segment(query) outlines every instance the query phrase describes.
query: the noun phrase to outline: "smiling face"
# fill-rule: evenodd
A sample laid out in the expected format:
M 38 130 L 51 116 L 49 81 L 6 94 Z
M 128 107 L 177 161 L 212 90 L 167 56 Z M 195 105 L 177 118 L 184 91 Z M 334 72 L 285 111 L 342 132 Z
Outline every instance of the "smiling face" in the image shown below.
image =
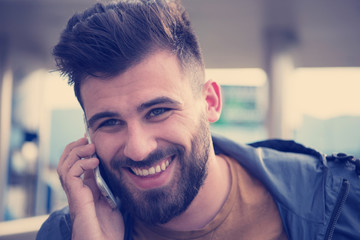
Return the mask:
M 123 208 L 145 221 L 153 223 L 163 223 L 167 222 L 184 211 L 195 197 L 199 190 L 206 176 L 206 167 L 209 156 L 210 142 L 208 105 L 203 91 L 195 95 L 189 79 L 180 69 L 176 56 L 164 51 L 159 51 L 149 56 L 144 60 L 123 73 L 110 79 L 87 78 L 81 86 L 81 94 L 90 130 L 90 136 L 96 147 L 96 152 L 102 163 L 107 174 L 110 186 L 114 194 L 120 197 Z

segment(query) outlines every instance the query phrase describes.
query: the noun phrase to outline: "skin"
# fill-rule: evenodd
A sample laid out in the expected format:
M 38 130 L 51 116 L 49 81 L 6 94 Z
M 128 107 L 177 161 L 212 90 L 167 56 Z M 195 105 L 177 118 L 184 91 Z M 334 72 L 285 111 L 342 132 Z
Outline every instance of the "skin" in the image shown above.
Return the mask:
M 196 133 L 202 117 L 208 122 L 214 122 L 218 120 L 221 110 L 221 100 L 219 87 L 216 82 L 209 81 L 204 84 L 201 92 L 195 95 L 187 75 L 181 72 L 176 56 L 166 51 L 157 51 L 125 72 L 115 77 L 108 79 L 87 78 L 83 83 L 80 90 L 90 130 L 90 134 L 93 144 L 87 144 L 86 138 L 82 138 L 68 145 L 65 149 L 58 166 L 58 173 L 68 199 L 70 211 L 73 223 L 73 239 L 119 239 L 123 239 L 124 229 L 123 219 L 120 212 L 112 209 L 103 198 L 95 185 L 92 171 L 99 163 L 99 159 L 90 157 L 96 152 L 103 162 L 104 166 L 116 176 L 121 176 L 123 181 L 135 192 L 139 193 L 168 186 L 177 175 L 180 168 L 178 158 L 174 158 L 167 169 L 159 174 L 149 177 L 136 176 L 129 170 L 128 166 L 121 166 L 115 170 L 111 164 L 112 160 L 127 157 L 140 164 L 152 152 L 158 148 L 165 148 L 171 144 L 181 145 L 187 153 L 191 148 L 191 140 Z M 207 162 L 208 174 L 204 183 L 199 192 L 185 212 L 166 223 L 164 227 L 175 230 L 194 230 L 205 226 L 217 213 L 225 201 L 231 185 L 228 167 L 224 160 L 215 156 L 210 138 L 209 158 Z M 159 161 L 164 161 L 172 157 L 168 156 Z M 84 180 L 79 176 L 85 173 Z

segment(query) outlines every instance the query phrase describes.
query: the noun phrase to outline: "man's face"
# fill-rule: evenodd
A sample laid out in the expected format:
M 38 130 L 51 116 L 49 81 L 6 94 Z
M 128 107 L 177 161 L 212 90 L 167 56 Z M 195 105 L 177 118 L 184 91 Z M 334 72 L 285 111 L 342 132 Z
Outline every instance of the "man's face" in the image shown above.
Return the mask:
M 206 116 L 206 106 L 204 98 L 200 96 L 195 97 L 188 78 L 181 72 L 176 56 L 171 55 L 167 52 L 157 52 L 131 68 L 124 73 L 110 79 L 103 79 L 89 78 L 81 85 L 81 94 L 90 130 L 90 135 L 96 147 L 96 151 L 105 169 L 113 193 L 121 199 L 123 208 L 145 221 L 153 223 L 165 223 L 185 211 L 198 192 L 206 176 L 206 167 L 210 145 L 210 137 L 208 123 Z

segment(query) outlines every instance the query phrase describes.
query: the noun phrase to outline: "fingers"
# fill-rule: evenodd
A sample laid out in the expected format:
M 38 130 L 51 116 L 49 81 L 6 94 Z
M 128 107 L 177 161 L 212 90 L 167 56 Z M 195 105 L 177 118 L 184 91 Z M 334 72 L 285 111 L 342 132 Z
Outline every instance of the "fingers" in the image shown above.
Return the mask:
M 71 143 L 66 146 L 62 155 L 60 158 L 57 169 L 59 175 L 61 176 L 63 171 L 67 171 L 71 168 L 74 163 L 82 158 L 85 158 L 91 156 L 94 152 L 95 150 L 93 144 L 87 144 L 87 140 L 86 138 L 82 138 L 72 143 Z
M 72 234 L 72 239 L 114 239 L 108 236 L 124 236 L 124 226 L 122 216 L 119 211 L 114 211 L 106 201 L 105 197 L 101 197 L 101 193 L 96 184 L 93 171 L 99 164 L 99 159 L 95 157 L 90 157 L 95 154 L 95 148 L 94 144 L 88 144 L 87 138 L 82 138 L 66 146 L 58 164 L 57 170 L 59 177 L 68 199 L 69 206 L 73 229 Z
M 58 166 L 62 165 L 65 160 L 71 151 L 76 147 L 84 145 L 88 143 L 88 142 L 87 138 L 83 137 L 78 140 L 67 145 L 64 150 L 61 156 L 59 161 Z
M 81 176 L 85 171 L 93 169 L 97 166 L 99 162 L 97 158 L 88 158 L 95 153 L 95 148 L 93 144 L 86 144 L 88 143 L 86 138 L 82 138 L 66 146 L 58 164 L 57 171 L 62 185 L 66 193 L 68 194 L 69 189 L 75 187 L 75 188 L 83 186 Z
M 68 171 L 67 175 L 71 177 L 79 178 L 80 177 L 87 171 L 90 170 L 92 170 L 98 165 L 99 161 L 97 158 L 87 158 L 89 159 L 82 158 L 75 162 Z
M 87 145 L 85 146 L 80 146 L 76 147 L 69 153 L 64 161 L 62 167 L 61 165 L 62 170 L 67 172 L 71 170 L 75 164 L 79 161 L 81 163 L 80 166 L 81 168 L 87 161 L 82 161 L 85 160 L 91 160 L 91 158 L 88 158 L 94 154 L 94 149 L 93 145 Z M 78 176 L 80 175 L 75 175 Z

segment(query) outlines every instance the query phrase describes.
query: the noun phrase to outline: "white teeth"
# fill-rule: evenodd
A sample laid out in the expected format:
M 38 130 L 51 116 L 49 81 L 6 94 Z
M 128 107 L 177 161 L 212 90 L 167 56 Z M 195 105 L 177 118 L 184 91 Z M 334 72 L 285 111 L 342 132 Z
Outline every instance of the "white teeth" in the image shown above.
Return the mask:
M 163 170 L 163 172 L 166 168 L 166 166 L 164 162 L 161 164 L 161 170 Z
M 155 174 L 155 168 L 153 167 L 152 166 L 149 170 L 149 174 Z
M 151 167 L 148 169 L 131 168 L 135 175 L 140 176 L 145 176 L 152 175 L 158 173 L 159 173 L 166 170 L 170 163 L 168 159 L 167 161 L 161 163 L 161 165 L 156 165 L 155 167 Z

